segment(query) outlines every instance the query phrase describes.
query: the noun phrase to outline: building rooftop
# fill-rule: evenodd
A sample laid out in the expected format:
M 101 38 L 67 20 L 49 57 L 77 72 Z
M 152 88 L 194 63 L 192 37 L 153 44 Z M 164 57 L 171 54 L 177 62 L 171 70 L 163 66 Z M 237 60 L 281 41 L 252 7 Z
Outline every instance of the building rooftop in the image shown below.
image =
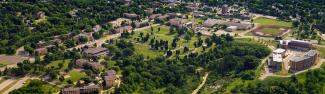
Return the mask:
M 290 59 L 290 61 L 297 62 L 299 62 L 314 56 L 318 53 L 317 52 L 316 50 L 310 50 L 307 52 L 302 56 L 301 55 L 297 56 L 297 55 L 294 57 Z
M 277 48 L 279 49 L 274 50 L 273 53 L 277 53 L 280 54 L 286 51 L 284 50 L 286 49 Z
M 212 27 L 217 24 L 218 24 L 218 21 L 220 20 L 214 19 L 210 19 L 210 18 L 206 20 L 203 24 L 204 27 Z
M 283 55 L 274 53 L 272 54 L 273 60 L 273 61 L 278 62 L 282 62 L 283 60 L 282 56 Z
M 84 50 L 84 53 L 90 54 L 94 54 L 99 53 L 105 51 L 107 51 L 107 48 L 99 47 L 95 48 L 89 48 Z

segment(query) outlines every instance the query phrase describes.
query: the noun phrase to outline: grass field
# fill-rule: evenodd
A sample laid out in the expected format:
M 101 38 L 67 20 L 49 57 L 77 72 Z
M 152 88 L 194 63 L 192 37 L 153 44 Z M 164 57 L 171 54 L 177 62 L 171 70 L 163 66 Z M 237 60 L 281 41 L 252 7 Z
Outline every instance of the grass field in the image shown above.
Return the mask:
M 65 79 L 65 82 L 69 80 L 73 81 L 74 82 L 75 82 L 81 79 L 82 78 L 88 76 L 83 72 L 81 72 L 75 69 L 73 71 L 72 69 L 69 73 L 70 78 L 69 76 L 69 78 Z
M 325 58 L 325 47 L 316 47 L 316 48 L 320 54 L 321 59 L 322 58 Z
M 155 58 L 155 57 L 164 55 L 164 53 L 163 51 L 155 50 L 151 50 L 151 48 L 149 44 L 150 40 L 153 38 L 156 40 L 161 40 L 168 41 L 169 47 L 169 48 L 173 48 L 171 46 L 171 44 L 174 38 L 178 37 L 177 33 L 170 33 L 169 27 L 168 26 L 154 26 L 153 29 L 152 35 L 150 35 L 149 41 L 144 43 L 136 41 L 135 42 L 136 38 L 140 38 L 140 33 L 143 33 L 143 36 L 146 36 L 147 34 L 151 34 L 151 30 L 150 28 L 146 29 L 141 32 L 135 32 L 134 35 L 133 35 L 126 39 L 133 42 L 134 42 L 134 46 L 136 54 L 137 53 L 142 54 L 147 58 L 147 57 L 151 58 Z M 179 37 L 180 40 L 177 43 L 177 47 L 172 49 L 172 50 L 175 49 L 183 50 L 184 47 L 188 47 L 190 49 L 194 49 L 194 43 L 198 40 L 198 36 L 196 35 L 194 35 L 190 38 L 192 39 L 188 41 L 184 39 L 184 35 L 180 36 Z M 204 40 L 207 38 L 205 36 L 201 36 L 201 39 Z M 158 31 L 158 28 L 160 27 L 160 31 Z
M 292 23 L 291 22 L 287 22 L 273 19 L 271 19 L 263 17 L 258 17 L 260 18 L 254 19 L 254 23 L 257 23 L 261 25 L 275 25 L 287 27 L 292 27 Z
M 274 35 L 280 32 L 282 32 L 277 29 L 269 28 L 263 28 L 261 31 L 266 34 L 269 34 Z
M 68 65 L 71 61 L 71 59 L 66 59 L 68 60 L 61 60 L 53 61 L 49 64 L 45 67 L 47 67 L 52 68 L 50 67 L 54 67 L 54 69 L 57 69 L 61 70 L 59 71 L 63 71 L 68 68 Z M 59 68 L 59 64 L 62 63 L 63 65 L 61 69 L 60 67 L 60 69 Z

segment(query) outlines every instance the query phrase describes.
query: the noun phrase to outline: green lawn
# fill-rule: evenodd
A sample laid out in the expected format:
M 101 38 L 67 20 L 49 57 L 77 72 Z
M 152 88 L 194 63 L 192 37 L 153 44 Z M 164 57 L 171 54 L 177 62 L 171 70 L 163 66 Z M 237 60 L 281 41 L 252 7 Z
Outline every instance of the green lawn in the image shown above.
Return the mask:
M 88 76 L 83 72 L 81 72 L 75 69 L 73 71 L 72 69 L 69 73 L 70 78 L 69 76 L 69 78 L 65 79 L 65 81 L 72 80 L 74 82 L 75 82 L 81 79 L 82 78 Z
M 53 61 L 49 64 L 45 66 L 50 68 L 53 67 L 55 68 L 53 69 L 60 69 L 58 70 L 63 71 L 68 68 L 68 66 L 71 61 L 71 59 L 67 59 L 65 60 L 61 60 Z M 62 63 L 63 64 L 62 68 L 59 68 L 59 64 Z
M 259 17 L 259 18 L 254 19 L 254 23 L 257 23 L 261 25 L 275 25 L 287 27 L 292 27 L 292 23 L 291 22 L 287 22 L 273 19 L 271 19 L 263 17 Z
M 268 34 L 275 35 L 280 32 L 282 32 L 280 30 L 271 28 L 264 28 L 261 30 L 264 34 Z
M 150 50 L 150 46 L 149 45 L 135 44 L 134 43 L 135 53 L 142 54 L 144 57 L 155 58 L 163 55 L 163 52 L 156 51 Z
M 149 43 L 152 38 L 155 38 L 155 40 L 167 40 L 169 45 L 169 48 L 173 48 L 171 46 L 172 41 L 176 36 L 177 38 L 177 34 L 176 32 L 171 34 L 168 26 L 167 26 L 157 26 L 153 27 L 153 35 L 151 35 L 151 28 L 145 29 L 141 32 L 135 32 L 135 34 L 129 37 L 127 40 L 134 42 L 134 46 L 135 50 L 136 53 L 143 54 L 145 57 L 154 58 L 158 56 L 162 56 L 164 53 L 163 51 L 153 50 L 151 50 Z M 178 37 L 180 39 L 177 44 L 177 47 L 172 49 L 178 49 L 182 51 L 184 47 L 188 47 L 190 49 L 194 49 L 194 43 L 197 42 L 198 38 L 198 36 L 194 35 L 192 36 L 191 40 L 187 41 L 183 38 L 185 36 L 183 35 Z M 149 40 L 145 43 L 135 41 L 137 40 L 135 39 L 140 38 L 140 33 L 143 33 L 143 36 L 145 36 L 150 33 L 150 37 Z M 206 40 L 206 36 L 201 36 L 202 40 Z M 158 28 L 160 27 L 160 31 L 158 31 Z
M 323 47 L 316 47 L 316 48 L 320 54 L 321 59 L 322 58 L 325 58 L 325 48 Z

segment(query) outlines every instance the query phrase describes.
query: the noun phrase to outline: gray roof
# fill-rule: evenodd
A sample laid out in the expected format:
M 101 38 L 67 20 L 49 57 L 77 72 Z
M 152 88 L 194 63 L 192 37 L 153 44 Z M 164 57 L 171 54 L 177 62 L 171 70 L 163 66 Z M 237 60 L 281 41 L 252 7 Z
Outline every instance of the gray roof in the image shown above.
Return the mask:
M 89 48 L 85 50 L 84 49 L 84 53 L 90 54 L 94 54 L 102 52 L 107 50 L 107 48 L 99 47 L 95 48 Z
M 311 57 L 315 56 L 317 53 L 317 51 L 315 50 L 311 50 L 307 52 L 302 56 L 296 56 L 290 59 L 290 61 L 297 62 L 304 61 L 302 60 L 309 59 Z

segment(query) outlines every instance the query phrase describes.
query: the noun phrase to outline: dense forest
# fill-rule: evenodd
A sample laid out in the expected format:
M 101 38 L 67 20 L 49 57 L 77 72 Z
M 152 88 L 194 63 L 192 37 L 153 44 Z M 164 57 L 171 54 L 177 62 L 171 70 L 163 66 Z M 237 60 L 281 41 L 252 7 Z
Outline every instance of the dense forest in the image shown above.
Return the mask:
M 0 4 L 0 13 L 1 11 L 0 20 L 0 54 L 14 54 L 16 49 L 22 46 L 31 45 L 36 43 L 41 40 L 46 41 L 53 39 L 52 37 L 67 34 L 76 35 L 83 31 L 91 32 L 92 28 L 96 25 L 100 25 L 104 27 L 104 32 L 109 32 L 110 27 L 108 26 L 107 22 L 114 20 L 117 18 L 122 17 L 122 13 L 135 13 L 139 15 L 143 18 L 146 16 L 143 9 L 150 8 L 149 3 L 142 2 L 148 0 L 134 0 L 134 4 L 126 5 L 120 0 L 75 0 L 50 0 L 46 1 L 40 0 L 6 0 L 6 2 Z M 179 7 L 174 9 L 161 7 L 158 11 L 163 13 L 176 12 L 184 12 L 183 8 Z M 44 17 L 39 19 L 39 13 L 44 13 Z M 71 39 L 66 42 L 71 44 Z M 138 5 L 142 5 L 142 7 L 138 7 Z
M 231 91 L 234 93 L 239 93 L 258 94 L 322 94 L 325 92 L 324 87 L 325 79 L 324 81 L 325 75 L 325 71 L 323 66 L 322 68 L 314 70 L 310 70 L 307 72 L 303 74 L 296 76 L 295 75 L 289 78 L 270 78 L 264 81 L 258 81 L 250 82 L 249 84 L 245 85 L 240 85 L 236 87 L 236 88 Z

